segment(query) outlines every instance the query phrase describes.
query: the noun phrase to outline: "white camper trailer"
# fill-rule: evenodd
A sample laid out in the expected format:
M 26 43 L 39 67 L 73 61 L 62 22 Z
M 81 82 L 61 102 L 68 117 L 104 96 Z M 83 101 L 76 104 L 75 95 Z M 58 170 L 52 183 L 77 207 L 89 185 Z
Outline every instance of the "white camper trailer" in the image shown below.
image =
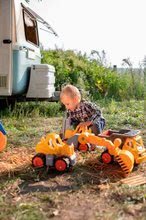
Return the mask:
M 55 75 L 54 77 L 55 70 L 53 66 L 45 64 L 41 64 L 40 44 L 39 39 L 39 31 L 38 27 L 39 23 L 44 24 L 49 30 L 50 34 L 57 36 L 57 35 L 50 25 L 31 9 L 29 8 L 29 4 L 23 2 L 19 0 L 0 0 L 0 100 L 12 98 L 16 99 L 21 97 L 27 99 L 45 99 L 50 98 L 54 96 L 55 89 L 54 85 L 55 81 Z

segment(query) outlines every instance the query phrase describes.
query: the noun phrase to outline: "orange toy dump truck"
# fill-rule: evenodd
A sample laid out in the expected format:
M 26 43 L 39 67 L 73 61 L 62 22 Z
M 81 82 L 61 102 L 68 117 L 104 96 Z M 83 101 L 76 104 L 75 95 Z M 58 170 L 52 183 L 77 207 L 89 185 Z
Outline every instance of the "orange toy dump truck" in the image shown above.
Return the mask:
M 144 146 L 142 138 L 140 135 L 140 131 L 138 130 L 130 130 L 122 129 L 118 131 L 114 130 L 108 130 L 97 136 L 111 140 L 113 143 L 116 138 L 120 138 L 121 140 L 121 144 L 119 147 L 120 149 L 128 151 L 132 153 L 134 158 L 134 162 L 135 164 L 139 164 L 146 161 L 146 149 Z M 103 159 L 107 157 L 103 156 L 105 155 L 105 152 L 107 156 L 107 151 L 102 153 L 102 158 L 105 163 L 107 161 Z M 107 162 L 108 164 L 108 159 Z M 111 162 L 110 160 L 109 162 Z
M 6 132 L 5 132 L 4 128 L 1 123 L 0 121 L 0 152 L 3 151 L 6 146 L 7 142 Z
M 47 137 L 42 137 L 40 141 L 36 146 L 36 152 L 37 154 L 33 157 L 32 162 L 33 166 L 37 168 L 46 166 L 49 168 L 53 168 L 60 172 L 66 171 L 67 170 L 74 166 L 76 162 L 76 155 L 74 151 L 74 147 L 73 145 L 69 145 L 65 143 L 63 143 L 59 135 L 54 133 L 51 133 L 46 136 Z
M 140 135 L 140 131 L 138 130 L 125 130 L 123 129 L 118 131 L 112 130 L 108 130 L 97 136 L 90 132 L 86 131 L 79 133 L 78 133 L 73 136 L 71 136 L 71 132 L 69 131 L 66 132 L 66 137 L 67 141 L 65 141 L 69 144 L 73 143 L 76 147 L 76 149 L 86 149 L 88 148 L 88 144 L 93 145 L 103 146 L 107 149 L 102 153 L 101 158 L 104 163 L 110 163 L 114 160 L 116 160 L 119 164 L 125 173 L 126 174 L 130 173 L 132 170 L 134 166 L 134 164 L 139 164 L 146 161 L 146 150 L 143 144 L 142 138 Z

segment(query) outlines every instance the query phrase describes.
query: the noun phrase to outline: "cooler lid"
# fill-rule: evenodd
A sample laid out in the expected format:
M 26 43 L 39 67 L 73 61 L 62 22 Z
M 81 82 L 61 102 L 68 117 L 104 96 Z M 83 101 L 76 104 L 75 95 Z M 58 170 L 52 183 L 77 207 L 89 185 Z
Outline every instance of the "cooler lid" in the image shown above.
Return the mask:
M 50 71 L 55 72 L 55 67 L 53 65 L 43 64 L 35 64 L 30 67 L 33 69 L 40 69 L 38 70 L 43 69 L 44 70 L 45 69 Z

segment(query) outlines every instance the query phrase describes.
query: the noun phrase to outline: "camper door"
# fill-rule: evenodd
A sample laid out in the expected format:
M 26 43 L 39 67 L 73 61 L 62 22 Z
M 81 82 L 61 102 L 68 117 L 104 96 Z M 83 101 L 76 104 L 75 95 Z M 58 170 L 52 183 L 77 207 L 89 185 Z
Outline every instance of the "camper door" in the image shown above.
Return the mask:
M 6 96 L 11 95 L 12 87 L 12 44 L 12 33 L 13 21 L 12 17 L 13 7 L 13 0 L 0 0 L 0 96 Z

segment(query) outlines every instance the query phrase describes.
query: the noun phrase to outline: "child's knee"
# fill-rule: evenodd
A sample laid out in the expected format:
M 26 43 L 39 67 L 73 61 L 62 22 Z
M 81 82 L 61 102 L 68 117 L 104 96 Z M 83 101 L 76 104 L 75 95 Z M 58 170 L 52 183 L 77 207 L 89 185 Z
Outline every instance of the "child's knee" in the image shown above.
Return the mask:
M 95 124 L 94 123 L 91 127 L 92 134 L 93 132 L 95 135 L 99 135 L 97 134 L 101 133 L 101 129 Z
M 100 119 L 102 120 L 98 121 L 98 123 L 94 123 L 91 128 L 92 132 L 96 135 L 100 134 L 100 132 L 101 134 L 105 126 L 105 119 Z

